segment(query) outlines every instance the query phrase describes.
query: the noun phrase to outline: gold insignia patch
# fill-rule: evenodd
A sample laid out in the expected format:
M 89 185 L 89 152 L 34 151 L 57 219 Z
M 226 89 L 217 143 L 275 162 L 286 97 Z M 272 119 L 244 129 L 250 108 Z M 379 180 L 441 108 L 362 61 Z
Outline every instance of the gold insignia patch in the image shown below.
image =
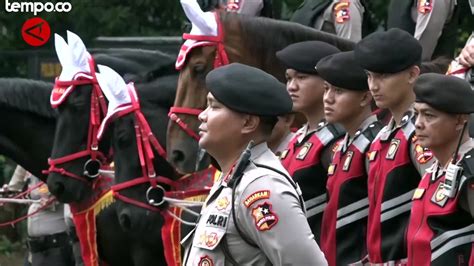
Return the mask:
M 46 184 L 44 184 L 39 187 L 39 192 L 42 194 L 48 194 L 49 192 L 48 188 Z
M 280 160 L 282 160 L 286 158 L 289 152 L 289 150 L 287 149 L 283 151 L 282 151 L 279 157 Z
M 375 160 L 377 152 L 378 151 L 369 151 L 367 154 L 367 156 L 369 160 L 370 161 L 371 161 Z
M 305 143 L 301 149 L 296 157 L 296 159 L 300 160 L 304 160 L 306 156 L 310 150 L 312 146 L 312 143 L 310 142 L 306 142 L 308 143 Z
M 268 190 L 262 190 L 253 193 L 244 200 L 244 204 L 247 208 L 257 201 L 263 199 L 269 199 L 270 197 L 270 191 Z
M 349 170 L 353 156 L 354 152 L 352 151 L 348 151 L 346 154 L 346 156 L 343 166 L 342 170 L 347 172 Z
M 334 174 L 336 165 L 334 164 L 330 164 L 328 168 L 328 175 L 332 175 Z
M 226 197 L 222 197 L 218 199 L 216 205 L 216 209 L 219 210 L 224 210 L 229 206 L 230 202 L 228 198 Z
M 395 156 L 400 144 L 400 140 L 398 139 L 393 139 L 390 144 L 388 151 L 386 155 L 386 159 L 391 160 L 393 160 Z
M 412 199 L 413 200 L 421 199 L 424 194 L 425 190 L 426 189 L 417 188 L 415 191 L 413 196 Z

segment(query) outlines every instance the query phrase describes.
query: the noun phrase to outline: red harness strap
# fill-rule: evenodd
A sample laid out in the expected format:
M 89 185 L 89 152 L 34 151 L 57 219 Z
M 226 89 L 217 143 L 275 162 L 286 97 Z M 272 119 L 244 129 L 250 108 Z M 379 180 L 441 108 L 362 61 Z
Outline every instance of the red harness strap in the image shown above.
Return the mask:
M 139 102 L 137 98 L 133 84 L 129 84 L 128 88 L 132 103 L 131 107 L 117 113 L 117 118 L 133 112 L 135 117 L 135 130 L 137 146 L 137 149 L 142 170 L 142 176 L 119 184 L 113 185 L 112 189 L 114 197 L 127 203 L 156 212 L 161 212 L 161 209 L 151 205 L 128 197 L 121 194 L 119 191 L 149 182 L 152 188 L 160 187 L 162 189 L 158 184 L 164 184 L 174 188 L 175 182 L 168 178 L 161 176 L 157 176 L 153 164 L 153 160 L 155 157 L 153 149 L 157 150 L 158 155 L 165 158 L 166 152 L 162 145 L 158 142 L 141 110 Z
M 162 176 L 156 176 L 156 172 L 153 165 L 154 154 L 153 149 L 157 151 L 158 155 L 165 158 L 166 152 L 162 145 L 158 141 L 154 135 L 146 119 L 141 110 L 139 102 L 137 98 L 133 84 L 129 84 L 128 88 L 132 103 L 129 108 L 122 110 L 117 113 L 117 118 L 129 114 L 133 112 L 135 117 L 135 130 L 138 154 L 142 171 L 142 176 L 112 186 L 112 189 L 114 197 L 124 202 L 149 210 L 162 213 L 162 215 L 167 215 L 163 208 L 156 207 L 162 204 L 153 205 L 139 201 L 123 195 L 120 191 L 142 184 L 150 183 L 150 188 L 157 188 L 162 190 L 165 197 L 180 199 L 201 194 L 210 191 L 206 188 L 202 189 L 182 190 L 175 190 L 179 185 L 177 182 Z M 160 184 L 168 185 L 171 190 L 165 190 Z
M 215 17 L 217 24 L 218 36 L 211 36 L 193 35 L 186 33 L 183 34 L 183 39 L 187 40 L 206 41 L 213 43 L 216 47 L 217 50 L 214 62 L 214 68 L 229 64 L 230 62 L 227 54 L 225 50 L 224 39 L 225 36 L 223 27 L 218 12 L 214 12 Z
M 190 115 L 197 116 L 204 110 L 200 109 L 196 109 L 183 107 L 171 107 L 168 115 L 171 120 L 176 123 L 182 129 L 191 137 L 195 139 L 195 140 L 199 142 L 200 136 L 195 133 L 184 121 L 179 118 L 177 114 L 185 114 Z
M 217 24 L 218 32 L 218 36 L 211 36 L 193 35 L 185 33 L 183 35 L 183 39 L 188 40 L 205 41 L 213 43 L 216 47 L 216 53 L 213 66 L 215 68 L 225 65 L 230 63 L 227 53 L 225 50 L 224 37 L 225 36 L 223 27 L 218 12 L 214 12 Z M 204 110 L 200 109 L 183 107 L 171 107 L 168 115 L 172 121 L 173 121 L 191 137 L 198 141 L 200 138 L 184 121 L 179 118 L 177 114 L 183 114 L 197 116 Z
M 74 89 L 79 85 L 92 85 L 90 117 L 88 131 L 88 137 L 86 149 L 69 155 L 53 159 L 49 158 L 48 163 L 50 166 L 48 170 L 42 172 L 46 174 L 53 172 L 84 182 L 88 183 L 89 180 L 79 175 L 70 172 L 63 168 L 57 166 L 83 157 L 90 156 L 92 161 L 97 161 L 103 165 L 106 161 L 106 157 L 102 152 L 98 150 L 98 144 L 97 133 L 102 119 L 105 115 L 107 111 L 107 107 L 104 96 L 96 78 L 93 59 L 91 57 L 89 61 L 91 72 L 90 74 L 80 72 L 76 74 L 72 81 L 60 81 L 56 78 L 55 86 L 62 87 L 66 87 L 73 86 Z M 87 160 L 85 167 L 89 162 Z

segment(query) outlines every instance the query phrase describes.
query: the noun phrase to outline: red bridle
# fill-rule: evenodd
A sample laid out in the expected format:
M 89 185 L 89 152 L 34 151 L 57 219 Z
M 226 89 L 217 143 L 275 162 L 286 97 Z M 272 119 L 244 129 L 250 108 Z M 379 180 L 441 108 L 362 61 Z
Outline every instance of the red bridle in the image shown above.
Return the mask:
M 225 65 L 229 64 L 229 59 L 227 54 L 225 50 L 224 39 L 224 31 L 218 12 L 214 12 L 217 24 L 218 34 L 217 36 L 210 36 L 192 35 L 187 33 L 183 34 L 183 39 L 188 40 L 204 41 L 212 43 L 217 48 L 213 66 L 215 68 Z M 177 114 L 183 114 L 188 115 L 197 116 L 203 111 L 202 109 L 182 107 L 171 107 L 168 115 L 172 121 L 174 121 L 181 129 L 185 131 L 187 135 L 198 141 L 200 138 L 183 120 L 179 118 Z
M 127 87 L 131 100 L 131 104 L 130 108 L 124 109 L 117 113 L 117 117 L 119 117 L 132 113 L 134 114 L 134 123 L 138 154 L 140 163 L 142 170 L 142 176 L 125 182 L 114 185 L 111 187 L 114 197 L 124 202 L 153 211 L 161 211 L 159 207 L 164 203 L 164 199 L 159 202 L 151 201 L 153 200 L 150 196 L 153 190 L 160 190 L 164 197 L 168 192 L 159 184 L 164 184 L 174 188 L 175 182 L 167 177 L 160 176 L 156 176 L 156 172 L 153 165 L 153 159 L 155 158 L 154 149 L 160 157 L 166 158 L 166 152 L 153 133 L 146 119 L 141 110 L 139 102 L 136 95 L 134 84 L 129 84 Z M 128 197 L 120 193 L 120 191 L 146 183 L 150 183 L 150 187 L 147 191 L 146 196 L 148 204 Z
M 91 74 L 78 72 L 72 81 L 59 81 L 57 78 L 55 82 L 55 87 L 60 87 L 62 88 L 72 86 L 74 90 L 78 85 L 92 85 L 90 117 L 88 131 L 88 136 L 86 149 L 78 152 L 54 159 L 50 158 L 48 159 L 49 169 L 42 172 L 48 174 L 53 172 L 84 182 L 89 183 L 89 179 L 99 177 L 99 172 L 92 174 L 87 171 L 92 164 L 97 164 L 99 168 L 106 163 L 107 157 L 102 152 L 98 150 L 98 142 L 97 133 L 102 119 L 107 112 L 107 105 L 103 94 L 96 78 L 93 59 L 91 57 L 89 61 L 91 72 Z M 90 157 L 84 165 L 84 175 L 89 178 L 72 173 L 64 168 L 58 166 L 84 157 Z

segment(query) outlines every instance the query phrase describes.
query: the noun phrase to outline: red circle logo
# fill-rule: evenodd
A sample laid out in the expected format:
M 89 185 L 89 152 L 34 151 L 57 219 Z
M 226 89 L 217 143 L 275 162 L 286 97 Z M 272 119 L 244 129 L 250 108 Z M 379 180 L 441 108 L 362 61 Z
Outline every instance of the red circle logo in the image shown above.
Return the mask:
M 35 17 L 30 19 L 26 20 L 22 27 L 22 37 L 26 43 L 32 46 L 40 46 L 45 44 L 49 40 L 51 32 L 49 24 L 43 19 L 38 17 Z

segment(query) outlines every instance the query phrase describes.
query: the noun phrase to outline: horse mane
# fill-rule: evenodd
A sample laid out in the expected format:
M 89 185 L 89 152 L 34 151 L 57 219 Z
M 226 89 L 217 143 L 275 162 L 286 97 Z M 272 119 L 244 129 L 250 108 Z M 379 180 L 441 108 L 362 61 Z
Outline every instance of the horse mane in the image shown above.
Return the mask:
M 420 69 L 421 73 L 434 73 L 445 74 L 448 69 L 450 63 L 451 63 L 452 59 L 444 56 L 443 56 L 433 59 L 432 61 L 422 62 Z
M 326 32 L 319 31 L 315 29 L 295 23 L 267 18 L 242 15 L 231 13 L 221 12 L 220 14 L 224 27 L 234 25 L 238 22 L 241 26 L 243 43 L 251 50 L 259 54 L 264 53 L 269 57 L 274 58 L 276 52 L 291 44 L 304 41 L 313 40 L 317 40 L 331 44 L 343 51 L 353 50 L 355 43 L 351 41 Z M 259 41 L 255 41 L 257 37 Z
M 177 74 L 173 75 L 169 75 L 163 76 L 146 83 L 137 83 L 135 84 L 137 91 L 139 95 L 140 101 L 143 106 L 147 106 L 150 105 L 152 109 L 157 105 L 167 109 L 172 106 L 173 106 L 176 93 L 178 79 L 178 75 Z
M 50 106 L 50 95 L 54 84 L 42 81 L 19 78 L 0 78 L 0 107 L 7 107 L 16 109 L 21 111 L 33 113 L 48 118 L 57 118 L 57 112 Z
M 105 50 L 93 55 L 97 63 L 106 65 L 116 70 L 129 81 L 140 82 L 148 82 L 158 77 L 177 73 L 174 67 L 175 57 L 166 53 L 156 50 L 152 50 L 128 48 L 113 48 Z
M 281 20 L 277 20 L 261 17 L 248 16 L 225 12 L 220 12 L 221 21 L 223 22 L 224 27 L 234 25 L 239 22 L 242 32 L 242 40 L 249 49 L 257 54 L 266 54 L 264 65 L 272 64 L 268 60 L 274 57 L 275 53 L 289 45 L 294 43 L 311 40 L 317 40 L 331 44 L 343 51 L 353 50 L 355 46 L 355 42 L 342 38 L 332 34 L 317 30 L 313 28 L 290 22 Z M 430 72 L 445 73 L 452 59 L 445 57 L 440 57 L 427 62 L 423 62 L 421 66 L 422 73 Z

